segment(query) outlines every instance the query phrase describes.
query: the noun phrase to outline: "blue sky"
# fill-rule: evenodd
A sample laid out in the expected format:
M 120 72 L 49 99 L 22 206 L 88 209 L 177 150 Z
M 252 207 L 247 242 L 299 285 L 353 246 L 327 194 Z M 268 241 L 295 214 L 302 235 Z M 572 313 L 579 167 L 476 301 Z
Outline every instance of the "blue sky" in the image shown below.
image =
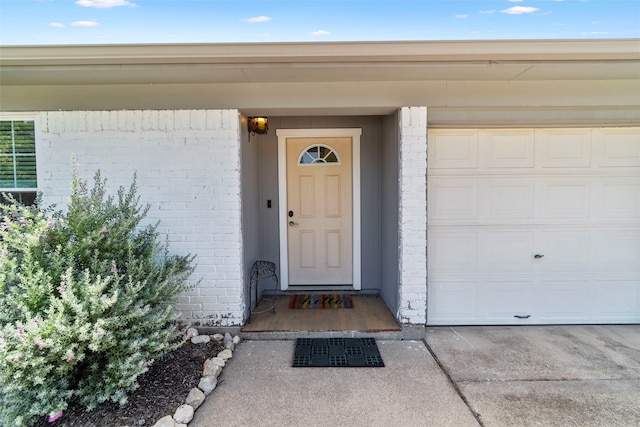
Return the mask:
M 430 40 L 565 39 L 624 38 L 640 38 L 640 0 L 333 0 L 269 0 L 255 1 L 225 0 L 0 0 L 0 45 L 164 43 L 290 42 L 329 41 Z

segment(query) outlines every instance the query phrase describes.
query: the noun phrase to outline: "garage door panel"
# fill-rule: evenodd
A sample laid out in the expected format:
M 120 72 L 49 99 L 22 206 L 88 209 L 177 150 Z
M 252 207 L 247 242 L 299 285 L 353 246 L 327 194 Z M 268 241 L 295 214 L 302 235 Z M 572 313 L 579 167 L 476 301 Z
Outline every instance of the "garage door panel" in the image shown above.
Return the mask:
M 490 272 L 511 272 L 515 271 L 523 273 L 530 273 L 532 269 L 532 258 L 534 235 L 533 231 L 487 231 L 480 233 L 480 250 L 479 264 L 481 271 Z
M 634 320 L 640 323 L 640 282 L 628 280 L 596 280 L 597 294 L 597 318 L 604 321 Z
M 464 220 L 477 221 L 478 181 L 471 179 L 459 179 L 434 178 L 429 184 L 429 189 L 428 193 L 431 195 L 428 206 L 430 218 L 435 221 L 439 220 L 451 222 L 454 220 Z
M 535 160 L 534 151 L 534 131 L 526 131 L 504 130 L 505 131 L 484 132 L 480 131 L 480 139 L 481 167 L 483 166 L 488 169 L 501 168 L 533 168 Z
M 594 159 L 596 165 L 601 167 L 610 168 L 640 168 L 640 134 L 634 129 L 602 129 L 594 132 L 594 143 L 596 150 L 596 155 Z
M 537 192 L 539 196 L 536 202 L 539 212 L 539 218 L 546 220 L 586 219 L 591 217 L 590 210 L 591 206 L 590 201 L 590 180 L 579 178 L 548 179 L 538 178 Z
M 533 282 L 529 280 L 495 280 L 486 282 L 480 295 L 481 307 L 484 307 L 483 312 L 483 318 L 489 321 L 496 321 L 501 322 L 505 321 L 514 322 L 530 318 L 532 311 L 532 292 Z
M 479 197 L 480 211 L 480 218 L 485 221 L 489 221 L 498 222 L 504 220 L 517 220 L 521 222 L 530 222 L 534 217 L 534 210 L 533 212 L 535 182 L 533 178 L 504 178 L 502 179 L 488 179 L 478 180 L 480 187 Z
M 429 289 L 429 300 L 433 307 L 429 319 L 430 324 L 520 324 L 518 325 L 553 323 L 563 324 L 572 323 L 621 323 L 640 322 L 640 282 L 631 280 L 568 276 L 557 279 L 541 277 L 533 280 L 506 277 L 498 279 L 492 279 L 481 276 L 471 278 L 467 277 L 435 279 Z
M 598 177 L 594 182 L 594 207 L 595 217 L 602 220 L 611 219 L 630 219 L 635 218 L 640 222 L 640 178 L 628 177 L 622 177 L 610 178 Z
M 640 230 L 626 229 L 628 230 L 611 229 L 613 230 L 602 230 L 595 232 L 595 241 L 593 245 L 596 250 L 596 257 L 595 261 L 599 271 L 605 271 L 622 273 L 625 272 L 640 273 Z
M 431 285 L 429 292 L 429 299 L 432 301 L 434 309 L 433 316 L 437 321 L 444 322 L 455 320 L 457 322 L 466 322 L 473 323 L 477 319 L 478 283 L 473 280 L 444 281 L 442 282 L 435 280 Z
M 562 229 L 546 230 L 539 233 L 540 239 L 536 252 L 544 255 L 544 258 L 539 259 L 537 263 L 540 272 L 585 272 L 590 270 L 590 233 L 588 230 L 570 231 L 563 231 Z
M 543 280 L 539 286 L 543 302 L 540 307 L 540 320 L 544 321 L 571 320 L 584 320 L 588 318 L 589 308 L 588 300 L 591 295 L 589 279 L 577 280 L 566 280 Z
M 451 133 L 444 131 L 440 133 L 429 135 L 428 144 L 428 155 L 429 167 L 432 169 L 475 169 L 478 165 L 478 135 L 476 131 L 464 131 Z
M 431 261 L 429 266 L 431 273 L 438 274 L 442 272 L 459 272 L 474 273 L 477 269 L 477 232 L 473 231 L 464 232 L 452 231 L 438 231 L 430 234 L 429 245 L 429 250 L 432 254 Z
M 536 132 L 536 155 L 537 165 L 543 168 L 587 168 L 591 166 L 591 131 L 582 129 L 563 130 L 559 129 L 557 130 L 544 130 Z

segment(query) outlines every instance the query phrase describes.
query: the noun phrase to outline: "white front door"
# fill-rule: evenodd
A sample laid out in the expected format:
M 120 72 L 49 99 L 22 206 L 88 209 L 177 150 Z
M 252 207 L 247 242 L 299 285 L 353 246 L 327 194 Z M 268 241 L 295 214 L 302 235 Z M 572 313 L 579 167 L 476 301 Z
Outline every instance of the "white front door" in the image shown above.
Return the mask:
M 352 285 L 352 254 L 351 139 L 347 138 L 292 138 L 287 141 L 287 170 L 289 273 L 289 285 Z
M 359 135 L 360 130 L 326 130 L 279 130 L 280 145 L 279 149 L 281 237 L 281 277 L 284 290 L 291 286 L 301 286 L 317 288 L 339 285 L 360 289 L 359 186 L 359 174 L 354 174 L 360 163 L 355 161 L 355 154 L 359 152 L 359 144 L 354 144 L 354 131 Z

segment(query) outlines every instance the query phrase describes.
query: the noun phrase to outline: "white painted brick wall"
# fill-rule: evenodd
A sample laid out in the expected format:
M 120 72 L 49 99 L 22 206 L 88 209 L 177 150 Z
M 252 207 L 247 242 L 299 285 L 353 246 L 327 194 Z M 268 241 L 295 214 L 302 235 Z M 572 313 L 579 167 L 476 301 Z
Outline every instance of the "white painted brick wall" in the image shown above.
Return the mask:
M 399 119 L 400 145 L 399 186 L 400 184 L 399 228 L 400 243 L 399 252 L 399 290 L 400 300 L 398 317 L 403 323 L 414 324 L 426 324 L 427 284 L 427 217 L 426 186 L 427 164 L 427 107 L 405 107 L 400 110 Z
M 191 279 L 201 281 L 198 287 L 180 296 L 176 306 L 183 318 L 211 326 L 232 326 L 242 324 L 244 310 L 241 217 L 241 183 L 240 116 L 238 110 L 185 110 L 181 111 L 81 111 L 40 113 L 36 119 L 38 184 L 47 202 L 65 206 L 70 192 L 70 175 L 71 155 L 75 154 L 78 172 L 83 179 L 92 180 L 94 172 L 99 169 L 108 180 L 108 187 L 113 194 L 121 184 L 128 188 L 136 171 L 142 203 L 150 203 L 149 221 L 160 220 L 160 234 L 168 235 L 171 253 L 182 254 L 189 253 L 196 254 L 197 269 Z

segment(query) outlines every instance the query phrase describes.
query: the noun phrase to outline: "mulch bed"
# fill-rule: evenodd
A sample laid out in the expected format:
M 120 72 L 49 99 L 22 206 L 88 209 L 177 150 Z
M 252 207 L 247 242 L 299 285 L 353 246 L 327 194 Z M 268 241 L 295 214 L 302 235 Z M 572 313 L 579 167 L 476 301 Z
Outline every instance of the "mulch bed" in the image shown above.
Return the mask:
M 189 342 L 176 350 L 166 354 L 152 365 L 148 372 L 139 378 L 140 387 L 129 396 L 128 404 L 121 406 L 117 403 L 105 402 L 89 413 L 82 406 L 72 402 L 61 418 L 52 423 L 48 423 L 45 417 L 33 427 L 84 427 L 153 426 L 157 420 L 167 415 L 173 415 L 175 411 L 184 401 L 191 388 L 197 387 L 201 377 L 205 360 L 216 356 L 220 351 L 224 350 L 224 345 L 213 340 L 206 344 L 193 344 Z

